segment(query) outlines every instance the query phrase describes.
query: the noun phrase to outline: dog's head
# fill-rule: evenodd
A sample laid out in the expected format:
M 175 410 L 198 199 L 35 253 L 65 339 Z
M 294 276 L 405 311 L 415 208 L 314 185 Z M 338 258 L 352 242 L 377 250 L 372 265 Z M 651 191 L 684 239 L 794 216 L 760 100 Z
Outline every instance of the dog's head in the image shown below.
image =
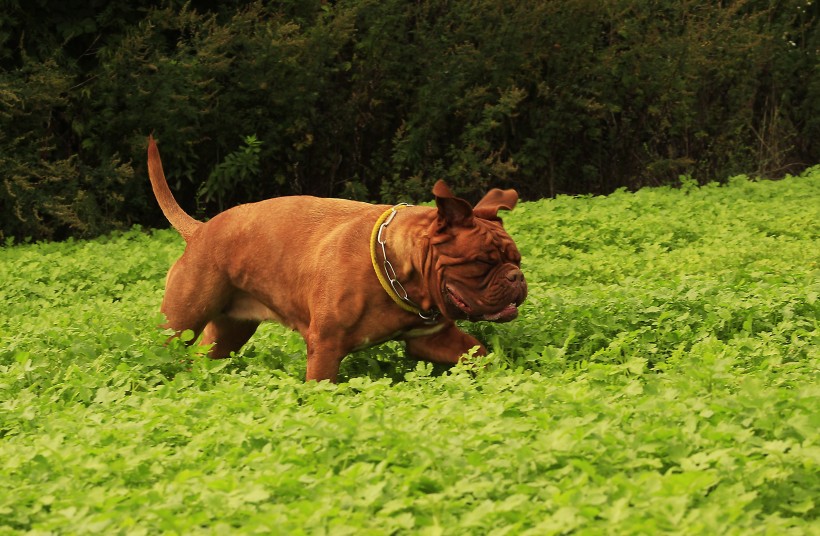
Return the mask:
M 432 189 L 436 199 L 437 217 L 428 232 L 431 246 L 432 270 L 439 310 L 449 319 L 461 319 L 505 322 L 517 318 L 518 308 L 527 295 L 527 285 L 520 267 L 521 256 L 515 244 L 504 228 L 502 220 L 496 215 L 500 209 L 513 210 L 519 195 L 513 190 L 492 189 L 474 208 L 466 201 L 455 196 L 441 180 Z

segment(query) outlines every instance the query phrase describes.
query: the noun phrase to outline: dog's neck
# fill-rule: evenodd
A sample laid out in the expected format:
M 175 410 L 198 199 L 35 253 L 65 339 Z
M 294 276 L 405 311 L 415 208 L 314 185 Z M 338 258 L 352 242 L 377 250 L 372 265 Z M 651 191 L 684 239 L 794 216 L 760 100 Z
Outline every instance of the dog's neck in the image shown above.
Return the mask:
M 428 230 L 435 218 L 435 210 L 425 207 L 416 207 L 410 206 L 398 212 L 383 230 L 382 237 L 386 244 L 385 251 L 388 260 L 395 270 L 396 278 L 406 290 L 409 299 L 424 312 L 434 311 L 438 317 L 438 304 L 428 290 L 427 281 L 432 271 Z M 425 215 L 429 211 L 429 217 L 421 218 L 406 218 L 409 212 Z M 379 250 L 380 265 L 385 260 Z

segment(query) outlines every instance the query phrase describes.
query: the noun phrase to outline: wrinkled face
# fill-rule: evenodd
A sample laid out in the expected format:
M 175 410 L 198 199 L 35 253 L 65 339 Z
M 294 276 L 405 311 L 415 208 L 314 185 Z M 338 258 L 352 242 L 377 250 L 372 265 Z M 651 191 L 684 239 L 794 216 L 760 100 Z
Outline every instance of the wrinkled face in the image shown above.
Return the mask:
M 518 308 L 527 296 L 527 285 L 520 267 L 521 257 L 512 239 L 505 231 L 500 220 L 487 220 L 475 217 L 470 227 L 461 227 L 450 232 L 441 234 L 432 240 L 435 270 L 438 280 L 437 288 L 440 294 L 440 309 L 445 316 L 451 319 L 467 319 L 473 321 L 483 321 L 506 322 L 518 317 Z

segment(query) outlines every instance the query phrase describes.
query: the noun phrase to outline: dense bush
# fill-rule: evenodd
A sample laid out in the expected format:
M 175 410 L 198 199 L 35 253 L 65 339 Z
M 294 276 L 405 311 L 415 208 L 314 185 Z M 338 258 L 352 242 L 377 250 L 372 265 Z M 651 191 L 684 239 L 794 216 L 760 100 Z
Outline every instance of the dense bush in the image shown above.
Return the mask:
M 152 131 L 159 140 L 169 178 L 185 208 L 206 215 L 239 202 L 292 193 L 386 200 L 427 198 L 431 181 L 443 177 L 468 196 L 491 185 L 514 186 L 530 199 L 564 193 L 601 193 L 659 183 L 674 184 L 684 175 L 701 182 L 740 172 L 777 176 L 820 161 L 820 82 L 818 78 L 817 2 L 740 0 L 708 4 L 650 0 L 473 1 L 467 2 L 379 0 L 184 3 L 179 1 L 93 2 L 12 2 L 0 18 L 0 237 L 62 238 L 68 235 L 93 235 L 117 225 L 163 222 L 150 194 L 144 166 L 145 137 Z

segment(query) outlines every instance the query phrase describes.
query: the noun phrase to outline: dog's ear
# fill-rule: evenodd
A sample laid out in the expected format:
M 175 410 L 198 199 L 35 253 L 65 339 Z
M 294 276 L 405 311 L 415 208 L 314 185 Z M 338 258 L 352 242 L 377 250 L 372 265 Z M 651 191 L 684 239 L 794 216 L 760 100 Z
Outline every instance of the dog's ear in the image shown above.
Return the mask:
M 474 224 L 473 217 L 473 210 L 468 202 L 455 196 L 449 188 L 442 180 L 438 180 L 433 187 L 433 193 L 435 196 L 438 213 L 437 223 L 438 231 L 441 232 L 448 228 L 457 227 L 470 227 Z
M 489 220 L 500 220 L 497 214 L 498 210 L 511 210 L 516 206 L 518 199 L 518 194 L 514 189 L 503 190 L 495 188 L 489 191 L 479 202 L 475 207 L 473 211 L 476 217 Z

